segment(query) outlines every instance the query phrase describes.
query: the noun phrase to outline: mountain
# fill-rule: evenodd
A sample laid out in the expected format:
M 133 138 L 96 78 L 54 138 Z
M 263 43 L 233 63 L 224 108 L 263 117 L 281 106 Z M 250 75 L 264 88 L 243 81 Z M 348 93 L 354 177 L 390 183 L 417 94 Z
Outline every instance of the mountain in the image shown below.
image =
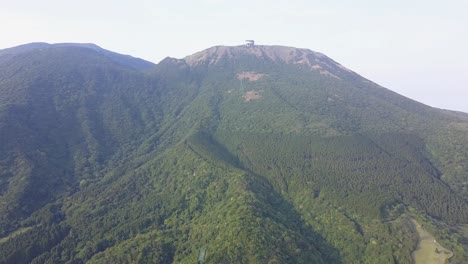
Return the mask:
M 468 259 L 468 114 L 433 108 L 404 97 L 367 80 L 324 55 L 310 50 L 279 46 L 216 46 L 182 59 L 167 58 L 156 65 L 143 60 L 105 50 L 93 44 L 60 44 L 32 43 L 0 51 L 0 223 L 0 263 L 408 263 L 413 263 L 412 254 L 418 244 L 418 233 L 413 221 L 420 223 L 451 253 L 450 263 L 466 263 Z

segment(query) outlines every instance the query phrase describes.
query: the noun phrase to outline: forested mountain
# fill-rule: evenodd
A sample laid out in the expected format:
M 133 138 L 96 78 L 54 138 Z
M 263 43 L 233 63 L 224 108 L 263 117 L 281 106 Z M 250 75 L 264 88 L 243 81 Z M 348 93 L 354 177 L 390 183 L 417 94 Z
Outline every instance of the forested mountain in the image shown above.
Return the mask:
M 411 254 L 416 247 L 417 235 L 410 219 L 417 219 L 447 248 L 453 252 L 450 263 L 467 263 L 468 257 L 468 114 L 432 108 L 394 93 L 362 77 L 322 54 L 308 50 L 281 46 L 213 47 L 182 59 L 167 58 L 156 65 L 143 60 L 105 50 L 93 44 L 59 44 L 33 43 L 0 51 L 0 263 L 414 263 Z

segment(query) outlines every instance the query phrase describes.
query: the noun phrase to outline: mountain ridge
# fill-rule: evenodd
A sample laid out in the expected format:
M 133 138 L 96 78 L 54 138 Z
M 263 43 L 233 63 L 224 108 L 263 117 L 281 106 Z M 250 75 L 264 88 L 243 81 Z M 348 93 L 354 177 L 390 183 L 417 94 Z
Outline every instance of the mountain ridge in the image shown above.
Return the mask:
M 92 50 L 105 56 L 123 65 L 132 67 L 137 70 L 147 70 L 152 68 L 156 65 L 151 62 L 138 58 L 106 50 L 93 43 L 57 43 L 51 44 L 44 42 L 35 42 L 31 43 L 25 44 L 10 48 L 0 50 L 0 58 L 7 59 L 10 57 L 24 53 L 31 52 L 37 50 L 55 48 L 65 48 L 69 47 L 74 48 L 82 48 Z

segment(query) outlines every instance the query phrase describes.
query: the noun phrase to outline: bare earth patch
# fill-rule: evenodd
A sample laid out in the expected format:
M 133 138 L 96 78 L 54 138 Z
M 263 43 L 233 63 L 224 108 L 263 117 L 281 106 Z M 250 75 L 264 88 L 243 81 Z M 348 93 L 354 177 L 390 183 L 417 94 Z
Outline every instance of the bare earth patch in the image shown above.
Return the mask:
M 243 96 L 243 97 L 246 102 L 248 102 L 252 100 L 257 100 L 262 98 L 262 97 L 260 93 L 262 91 L 247 91 Z
M 240 80 L 242 80 L 246 79 L 250 81 L 257 81 L 267 75 L 265 74 L 253 72 L 249 71 L 251 72 L 242 72 L 237 74 L 237 78 Z
M 333 74 L 328 71 L 324 70 L 319 70 L 319 73 L 323 75 L 327 75 L 334 78 L 339 79 L 340 79 L 339 77 Z

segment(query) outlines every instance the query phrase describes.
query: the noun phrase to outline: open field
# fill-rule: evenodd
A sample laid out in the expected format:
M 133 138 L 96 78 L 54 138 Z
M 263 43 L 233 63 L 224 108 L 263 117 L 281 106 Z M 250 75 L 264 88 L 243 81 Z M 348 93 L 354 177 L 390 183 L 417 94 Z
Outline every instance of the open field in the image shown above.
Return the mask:
M 412 222 L 415 226 L 419 236 L 418 244 L 416 249 L 412 255 L 414 259 L 416 264 L 442 264 L 446 263 L 446 260 L 450 258 L 453 254 L 451 251 L 441 246 L 432 235 L 428 232 L 415 220 L 411 219 Z

